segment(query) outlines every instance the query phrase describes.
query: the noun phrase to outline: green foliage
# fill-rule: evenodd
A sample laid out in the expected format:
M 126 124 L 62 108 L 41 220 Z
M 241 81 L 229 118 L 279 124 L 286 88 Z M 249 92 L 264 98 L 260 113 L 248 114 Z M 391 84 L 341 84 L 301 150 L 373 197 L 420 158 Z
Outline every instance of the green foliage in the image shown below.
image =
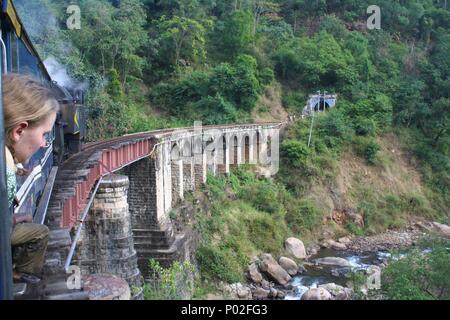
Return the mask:
M 192 120 L 203 119 L 205 124 L 215 124 L 236 122 L 248 118 L 248 114 L 254 107 L 262 88 L 258 76 L 261 76 L 263 81 L 268 81 L 270 77 L 266 74 L 258 75 L 256 61 L 253 57 L 246 55 L 241 55 L 233 65 L 226 63 L 220 64 L 208 72 L 196 71 L 186 74 L 179 79 L 166 83 L 162 83 L 155 88 L 152 95 L 152 100 L 172 114 Z
M 353 130 L 349 122 L 345 117 L 338 109 L 334 109 L 329 112 L 325 115 L 317 119 L 317 131 L 316 135 L 319 135 L 327 147 L 333 149 L 340 150 L 344 142 L 351 140 L 353 134 Z
M 124 97 L 124 95 L 119 78 L 119 75 L 116 69 L 111 69 L 109 72 L 109 82 L 106 88 L 107 93 L 108 93 L 113 100 L 119 101 L 123 101 Z
M 330 89 L 339 89 L 355 82 L 357 74 L 353 66 L 354 62 L 352 55 L 339 44 L 332 35 L 323 31 L 311 38 L 303 38 L 295 39 L 282 46 L 275 57 L 278 74 L 284 79 L 297 81 L 307 88 L 311 88 L 324 87 Z
M 361 117 L 357 117 L 353 122 L 353 127 L 357 135 L 366 136 L 375 136 L 377 127 L 375 122 L 373 119 Z
M 235 10 L 230 16 L 226 18 L 223 24 L 218 24 L 216 32 L 221 34 L 221 45 L 220 47 L 226 60 L 232 59 L 231 61 L 239 56 L 239 55 L 248 53 L 255 40 L 253 15 L 249 11 Z
M 207 28 L 211 27 L 212 23 L 210 20 L 200 21 L 186 17 L 175 16 L 170 17 L 162 16 L 157 23 L 157 28 L 159 35 L 158 41 L 159 45 L 158 56 L 158 64 L 167 68 L 177 68 L 184 65 L 185 66 L 195 63 L 200 64 L 205 62 L 206 58 L 206 37 Z
M 180 300 L 190 298 L 194 291 L 194 283 L 195 279 L 194 274 L 195 271 L 193 266 L 190 262 L 186 261 L 182 263 L 176 261 L 168 268 L 162 268 L 158 261 L 150 259 L 148 263 L 148 266 L 151 273 L 150 280 L 144 284 L 144 296 L 145 300 Z
M 314 203 L 307 199 L 295 199 L 292 197 L 288 197 L 284 203 L 286 210 L 286 222 L 288 226 L 295 234 L 300 235 L 312 230 L 320 224 L 322 220 L 322 214 L 318 208 L 316 207 Z
M 122 135 L 129 132 L 130 120 L 130 115 L 128 114 L 126 105 L 119 100 L 117 101 L 112 100 L 110 96 L 106 93 L 101 91 L 95 92 L 92 91 L 90 95 L 86 98 L 86 103 L 88 107 L 89 117 L 87 123 L 87 133 L 88 131 L 87 141 L 93 141 L 100 140 Z
M 300 168 L 305 167 L 307 160 L 311 154 L 311 152 L 306 143 L 296 140 L 284 140 L 281 146 L 281 154 L 284 159 L 286 159 L 286 162 L 296 167 Z
M 360 228 L 354 223 L 350 221 L 347 221 L 345 224 L 345 228 L 352 234 L 358 236 L 362 236 L 364 235 L 364 231 Z
M 270 213 L 278 213 L 281 209 L 281 205 L 278 201 L 278 196 L 277 187 L 273 184 L 267 181 L 258 181 L 258 182 L 246 184 L 239 193 L 240 198 L 249 203 L 258 210 L 263 211 Z
M 397 300 L 432 300 L 441 299 L 446 300 L 450 299 L 450 268 L 448 267 L 450 262 L 450 254 L 447 248 L 450 243 L 439 241 L 433 241 L 431 244 L 431 253 L 425 253 L 417 249 L 412 250 L 404 257 L 391 260 L 385 269 L 382 274 L 382 290 L 388 299 Z
M 236 267 L 230 259 L 226 255 L 223 251 L 218 248 L 213 247 L 209 246 L 204 246 L 197 249 L 196 254 L 196 259 L 199 265 L 200 271 L 202 275 L 206 278 L 216 279 L 230 283 L 234 283 L 242 281 L 242 277 L 241 268 L 236 269 Z
M 380 149 L 380 147 L 376 141 L 373 138 L 369 137 L 355 137 L 353 141 L 354 141 L 357 154 L 362 157 L 366 160 L 368 164 L 373 165 L 377 164 L 378 163 L 377 158 L 377 154 Z

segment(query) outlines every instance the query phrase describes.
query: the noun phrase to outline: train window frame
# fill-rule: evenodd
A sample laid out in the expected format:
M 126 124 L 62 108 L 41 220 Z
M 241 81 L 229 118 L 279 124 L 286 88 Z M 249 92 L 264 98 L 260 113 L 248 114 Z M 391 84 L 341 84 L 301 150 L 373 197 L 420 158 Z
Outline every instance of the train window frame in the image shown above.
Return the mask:
M 11 68 L 12 72 L 16 72 L 18 73 L 20 71 L 19 66 L 19 56 L 18 47 L 19 49 L 18 42 L 21 40 L 16 36 L 15 32 L 11 32 L 10 43 L 10 50 L 11 64 Z

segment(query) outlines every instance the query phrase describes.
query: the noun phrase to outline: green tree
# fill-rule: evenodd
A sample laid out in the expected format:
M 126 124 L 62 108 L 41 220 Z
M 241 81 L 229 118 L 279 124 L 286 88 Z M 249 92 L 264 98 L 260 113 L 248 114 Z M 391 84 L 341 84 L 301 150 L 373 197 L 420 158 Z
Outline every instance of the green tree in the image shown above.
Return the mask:
M 252 13 L 249 11 L 236 10 L 226 19 L 223 26 L 219 25 L 216 33 L 220 33 L 222 42 L 221 47 L 224 57 L 228 60 L 234 60 L 238 55 L 248 53 L 250 49 L 253 45 L 255 40 L 254 25 L 254 21 Z
M 382 274 L 382 290 L 389 299 L 398 300 L 429 300 L 442 299 L 446 300 L 450 299 L 450 268 L 448 267 L 450 263 L 450 255 L 445 245 L 441 242 L 432 243 L 432 249 L 431 253 L 424 253 L 416 249 L 409 253 L 406 257 L 390 262 Z
M 162 16 L 159 20 L 157 24 L 160 35 L 158 40 L 160 45 L 160 48 L 158 53 L 160 61 L 168 60 L 175 69 L 181 66 L 186 66 L 192 63 L 204 63 L 206 58 L 206 52 L 205 48 L 206 40 L 205 36 L 208 28 L 212 25 L 212 21 L 204 21 L 204 25 L 196 20 L 189 18 L 177 16 L 170 17 Z

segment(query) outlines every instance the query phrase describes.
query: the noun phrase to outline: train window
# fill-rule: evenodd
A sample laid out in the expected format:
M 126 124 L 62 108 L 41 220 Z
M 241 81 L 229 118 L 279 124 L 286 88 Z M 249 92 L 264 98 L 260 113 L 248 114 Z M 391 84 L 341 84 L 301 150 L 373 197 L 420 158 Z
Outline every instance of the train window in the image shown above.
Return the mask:
M 20 71 L 18 66 L 19 62 L 18 44 L 18 40 L 14 32 L 12 32 L 11 35 L 11 46 L 10 50 L 11 56 L 11 68 L 12 72 L 18 72 Z
M 23 40 L 18 40 L 19 56 L 19 68 L 21 73 L 28 73 L 33 75 L 37 77 L 39 77 L 38 65 L 38 61 L 36 57 L 31 54 L 28 49 L 22 41 Z

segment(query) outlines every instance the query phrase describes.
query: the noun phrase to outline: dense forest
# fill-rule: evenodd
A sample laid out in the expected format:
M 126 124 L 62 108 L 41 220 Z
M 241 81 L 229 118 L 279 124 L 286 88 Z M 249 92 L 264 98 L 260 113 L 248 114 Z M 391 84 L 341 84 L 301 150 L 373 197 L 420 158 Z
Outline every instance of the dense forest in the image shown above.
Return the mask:
M 425 188 L 419 193 L 387 194 L 375 192 L 362 182 L 354 193 L 357 210 L 364 213 L 365 225 L 361 228 L 350 223 L 345 226 L 347 232 L 368 234 L 403 225 L 411 214 L 448 223 L 450 206 L 450 166 L 449 157 L 450 135 L 450 4 L 445 0 L 376 0 L 381 10 L 381 28 L 372 30 L 367 27 L 367 9 L 375 1 L 359 0 L 80 0 L 81 28 L 71 30 L 67 26 L 69 0 L 16 1 L 15 2 L 25 25 L 44 60 L 51 62 L 63 82 L 86 89 L 89 120 L 89 140 L 96 140 L 129 133 L 166 127 L 191 126 L 196 119 L 208 124 L 252 122 L 261 117 L 270 119 L 270 110 L 275 107 L 269 98 L 278 94 L 281 106 L 287 114 L 300 116 L 309 96 L 319 90 L 339 95 L 337 107 L 318 117 L 311 148 L 307 144 L 309 121 L 297 121 L 289 130 L 281 146 L 282 163 L 280 173 L 275 181 L 260 181 L 247 172 L 240 171 L 227 178 L 210 178 L 207 191 L 222 200 L 212 205 L 213 211 L 226 208 L 234 212 L 246 212 L 245 218 L 254 226 L 250 235 L 238 234 L 225 246 L 206 244 L 197 252 L 200 264 L 211 278 L 231 282 L 239 280 L 250 253 L 260 250 L 276 251 L 283 236 L 310 232 L 321 223 L 325 209 L 308 196 L 313 184 L 326 185 L 335 178 L 338 159 L 350 149 L 371 167 L 388 167 L 380 137 L 394 136 L 408 152 L 411 164 L 420 172 Z M 205 222 L 206 239 L 228 218 L 225 214 L 220 220 Z M 224 206 L 226 184 L 241 202 Z M 262 235 L 271 241 L 258 241 Z M 265 208 L 264 203 L 274 204 Z

